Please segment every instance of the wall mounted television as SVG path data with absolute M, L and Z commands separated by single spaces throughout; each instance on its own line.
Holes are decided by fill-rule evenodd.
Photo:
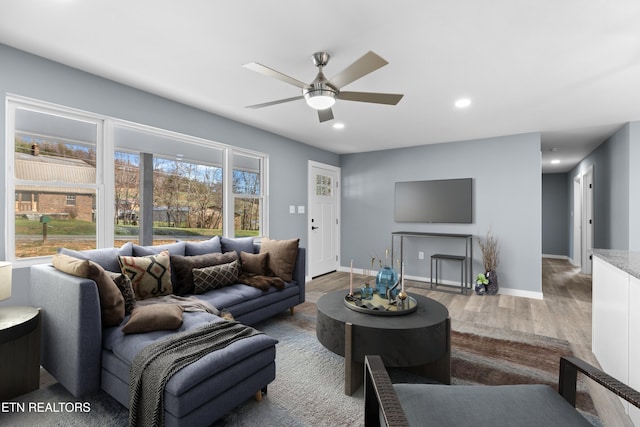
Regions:
M 472 178 L 464 178 L 460 179 L 453 179 L 401 182 L 395 182 L 395 222 L 432 223 L 472 223 L 473 186 Z

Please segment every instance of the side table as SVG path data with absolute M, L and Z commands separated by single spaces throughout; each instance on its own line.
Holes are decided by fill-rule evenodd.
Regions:
M 0 310 L 0 363 L 0 400 L 7 400 L 39 388 L 40 372 L 41 313 L 39 308 L 27 307 L 2 306 Z

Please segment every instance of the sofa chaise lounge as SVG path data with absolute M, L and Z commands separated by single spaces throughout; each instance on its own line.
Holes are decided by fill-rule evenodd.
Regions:
M 126 315 L 116 326 L 105 326 L 104 297 L 96 281 L 63 272 L 50 263 L 30 267 L 30 298 L 32 305 L 42 308 L 42 366 L 72 394 L 77 397 L 103 390 L 129 409 L 130 368 L 136 355 L 144 348 L 177 333 L 189 331 L 213 323 L 227 321 L 209 311 L 183 311 L 179 328 L 171 330 L 161 329 L 138 333 L 125 333 L 122 326 L 134 321 L 132 315 Z M 275 339 L 261 333 L 231 343 L 221 349 L 205 355 L 173 375 L 165 385 L 163 421 L 166 426 L 188 425 L 192 426 L 209 425 L 252 396 L 258 396 L 275 377 Z M 296 239 L 289 280 L 283 280 L 283 286 L 262 288 L 236 283 L 199 293 L 195 297 L 206 305 L 230 313 L 239 324 L 252 325 L 304 302 L 305 298 L 305 249 L 297 247 Z M 115 276 L 122 271 L 121 260 L 157 256 L 170 253 L 172 265 L 179 260 L 187 265 L 210 254 L 231 254 L 237 263 L 251 254 L 267 267 L 275 267 L 264 260 L 265 244 L 254 244 L 253 239 L 216 238 L 203 242 L 180 242 L 158 246 L 139 246 L 128 243 L 121 247 L 77 252 L 62 249 L 60 253 L 80 259 L 90 260 Z M 171 269 L 172 281 L 181 280 L 175 275 L 185 271 L 176 265 Z M 275 268 L 268 268 L 271 277 Z

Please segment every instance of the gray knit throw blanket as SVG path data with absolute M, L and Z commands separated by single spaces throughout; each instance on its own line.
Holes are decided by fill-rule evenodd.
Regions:
M 164 389 L 171 376 L 184 367 L 196 361 L 202 356 L 225 347 L 235 341 L 263 333 L 235 321 L 224 321 L 209 324 L 193 330 L 175 334 L 165 339 L 147 346 L 136 355 L 130 370 L 130 382 L 129 389 L 130 403 L 129 426 L 164 426 Z

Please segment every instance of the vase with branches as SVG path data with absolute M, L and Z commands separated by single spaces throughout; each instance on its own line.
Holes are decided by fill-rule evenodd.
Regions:
M 499 249 L 498 240 L 490 228 L 485 238 L 480 238 L 479 243 L 482 255 L 482 259 L 485 272 L 485 276 L 488 281 L 486 285 L 486 293 L 490 295 L 494 295 L 498 293 L 498 280 L 496 271 L 500 260 L 499 257 Z

